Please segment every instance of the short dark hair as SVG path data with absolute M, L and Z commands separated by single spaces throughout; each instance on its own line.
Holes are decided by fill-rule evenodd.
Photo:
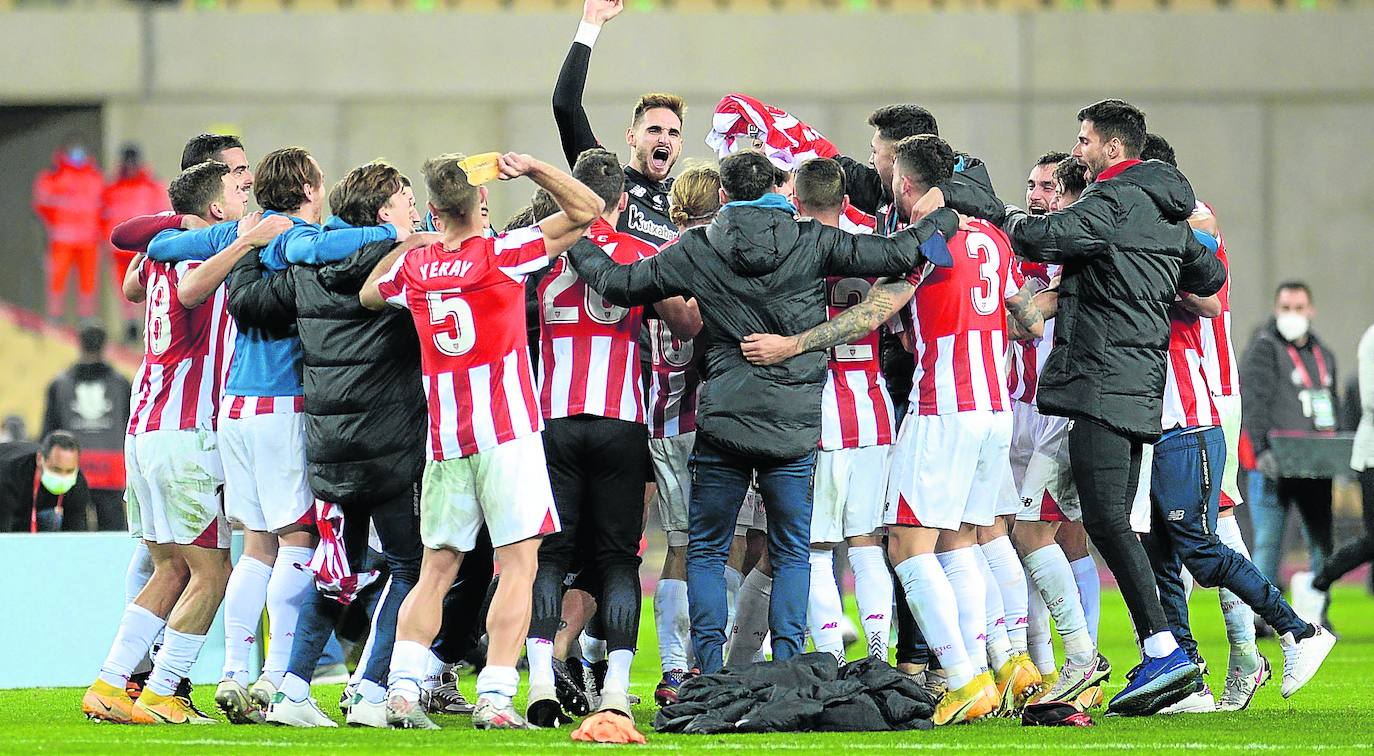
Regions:
M 1311 289 L 1306 282 L 1299 280 L 1287 280 L 1279 283 L 1275 290 L 1275 300 L 1277 300 L 1279 294 L 1286 290 L 1291 290 L 1302 291 L 1306 293 L 1310 302 L 1315 302 Z
M 913 104 L 895 104 L 878 108 L 869 117 L 868 124 L 876 129 L 881 138 L 894 142 L 912 136 L 927 134 L 939 136 L 937 120 L 926 108 Z
M 1067 156 L 1057 164 L 1053 177 L 1063 186 L 1064 192 L 1079 196 L 1086 189 L 1087 183 L 1085 176 L 1085 165 L 1071 156 Z
M 1057 151 L 1049 151 L 1040 156 L 1033 167 L 1037 167 L 1047 165 L 1052 165 L 1057 166 L 1064 160 L 1070 157 L 1068 153 Z
M 937 136 L 929 134 L 905 137 L 895 145 L 895 165 L 903 175 L 913 175 L 928 187 L 933 187 L 949 179 L 953 174 L 958 159 L 950 145 Z
M 796 171 L 795 191 L 798 204 L 812 210 L 832 210 L 841 207 L 844 201 L 845 177 L 843 169 L 837 161 L 827 158 L 816 158 L 805 162 Z
M 103 326 L 94 323 L 83 326 L 80 330 L 78 337 L 79 347 L 82 354 L 91 355 L 98 355 L 103 352 L 107 342 L 107 332 Z
M 431 205 L 446 222 L 466 223 L 473 214 L 480 214 L 480 192 L 477 186 L 471 184 L 461 164 L 467 157 L 460 153 L 446 153 L 425 161 L 422 169 Z
M 733 201 L 750 201 L 758 199 L 778 185 L 778 171 L 761 151 L 754 150 L 742 150 L 728 156 L 721 161 L 720 166 L 721 183 L 726 195 Z
M 624 170 L 615 154 L 599 147 L 586 150 L 579 155 L 573 167 L 572 175 L 604 201 L 606 210 L 611 210 L 617 206 L 624 191 L 625 181 Z
M 182 170 L 209 160 L 219 160 L 222 152 L 228 149 L 243 148 L 243 144 L 239 138 L 233 135 L 204 133 L 191 138 L 184 147 L 180 166 Z
M 1144 145 L 1140 153 L 1140 160 L 1159 160 L 1177 168 L 1177 158 L 1174 150 L 1166 139 L 1156 133 L 1147 133 Z
M 1091 121 L 1094 129 L 1099 133 L 1104 141 L 1118 139 L 1122 142 L 1127 158 L 1135 158 L 1139 156 L 1145 144 L 1147 130 L 1145 113 L 1128 102 L 1118 99 L 1106 99 L 1083 108 L 1077 115 L 1079 121 Z
M 684 115 L 686 107 L 683 98 L 675 94 L 657 92 L 643 94 L 636 103 L 632 116 L 632 126 L 637 126 L 647 111 L 652 109 L 665 108 L 674 113 L 678 118 L 680 122 L 684 120 Z
M 376 160 L 352 169 L 333 186 L 328 197 L 331 211 L 342 220 L 353 226 L 376 226 L 379 222 L 378 213 L 391 197 L 408 183 L 398 169 L 383 160 Z
M 560 211 L 560 207 L 549 192 L 541 187 L 532 195 L 530 207 L 533 219 L 536 224 Z
M 81 448 L 79 443 L 75 436 L 66 430 L 54 430 L 45 435 L 40 443 L 40 452 L 46 458 L 56 448 L 61 448 L 79 453 Z
M 215 160 L 208 160 L 183 170 L 169 185 L 168 194 L 174 212 L 185 215 L 205 216 L 210 204 L 223 196 L 223 185 L 222 178 L 230 173 L 229 165 Z
M 262 209 L 280 212 L 292 212 L 306 203 L 306 197 L 303 187 L 307 185 L 316 186 L 322 183 L 323 177 L 308 151 L 300 147 L 287 147 L 270 152 L 261 160 L 256 169 L 253 189 L 255 198 Z

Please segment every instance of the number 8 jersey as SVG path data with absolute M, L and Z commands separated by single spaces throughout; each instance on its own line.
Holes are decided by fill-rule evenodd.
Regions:
M 586 414 L 638 423 L 644 422 L 638 343 L 642 318 L 642 307 L 625 308 L 612 305 L 582 281 L 565 258 L 559 258 L 538 287 L 541 326 L 540 395 L 545 420 Z M 631 263 L 656 254 L 656 248 L 627 234 L 618 232 L 603 219 L 597 219 L 590 228 L 590 239 L 618 264 Z
M 527 348 L 524 311 L 526 276 L 549 264 L 541 230 L 535 225 L 491 238 L 476 236 L 464 240 L 457 249 L 446 249 L 442 242 L 408 251 L 378 280 L 379 292 L 388 303 L 411 311 L 420 342 L 423 378 L 429 413 L 428 448 L 432 461 L 468 456 L 543 430 Z

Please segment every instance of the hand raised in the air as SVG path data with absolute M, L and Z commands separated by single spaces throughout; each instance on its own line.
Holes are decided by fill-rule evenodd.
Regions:
M 624 0 L 585 0 L 583 16 L 583 21 L 596 26 L 601 26 L 616 16 L 624 10 Z
M 498 159 L 499 176 L 500 180 L 508 180 L 527 175 L 534 170 L 538 162 L 529 155 L 510 152 L 501 155 Z
M 262 217 L 246 234 L 240 234 L 241 238 L 258 247 L 266 246 L 278 236 L 292 227 L 293 222 L 288 216 L 277 214 Z
M 762 366 L 773 365 L 795 356 L 799 353 L 797 337 L 791 336 L 783 336 L 772 334 L 760 334 L 756 333 L 748 335 L 741 344 L 741 350 L 746 360 L 753 364 Z

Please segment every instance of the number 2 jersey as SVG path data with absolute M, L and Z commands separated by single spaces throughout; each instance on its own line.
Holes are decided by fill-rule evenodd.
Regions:
M 222 283 L 205 302 L 194 308 L 185 308 L 177 297 L 181 280 L 203 263 L 195 260 L 169 263 L 144 260 L 138 276 L 147 289 L 145 316 L 145 345 L 144 358 L 134 378 L 128 435 L 161 430 L 214 430 L 236 335 L 234 323 L 228 314 L 226 288 Z
M 540 402 L 544 418 L 550 420 L 584 414 L 641 423 L 645 421 L 640 375 L 640 335 L 643 307 L 626 308 L 612 305 L 582 281 L 566 258 L 560 257 L 539 285 L 541 354 L 539 378 Z M 590 227 L 590 239 L 617 263 L 626 264 L 655 255 L 658 249 L 626 233 L 618 232 L 601 218 Z
M 543 429 L 529 358 L 525 326 L 525 277 L 549 264 L 541 230 L 534 225 L 489 238 L 474 235 L 454 249 L 446 249 L 442 242 L 406 251 L 378 281 L 380 295 L 390 304 L 410 310 L 420 340 L 423 380 L 429 411 L 428 445 L 431 460 L 447 460 L 471 455 Z

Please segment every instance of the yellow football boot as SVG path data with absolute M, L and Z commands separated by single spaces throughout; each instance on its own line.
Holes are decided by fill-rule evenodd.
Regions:
M 132 722 L 134 702 L 124 688 L 111 685 L 98 678 L 88 689 L 82 698 L 82 711 L 91 721 L 104 721 L 125 724 Z
M 133 705 L 132 722 L 140 724 L 216 724 L 217 720 L 206 716 L 194 707 L 188 699 L 176 695 L 164 696 L 149 688 L 145 688 L 138 701 Z

